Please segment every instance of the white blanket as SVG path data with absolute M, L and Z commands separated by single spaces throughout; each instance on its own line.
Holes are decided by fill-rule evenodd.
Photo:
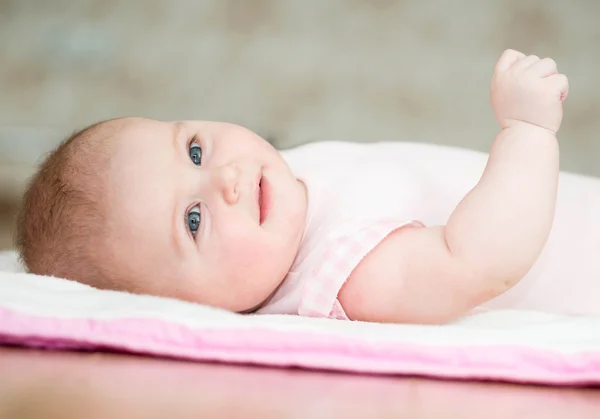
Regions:
M 24 274 L 13 253 L 0 253 L 0 343 L 56 349 L 105 349 L 187 359 L 324 369 L 351 372 L 364 372 L 386 374 L 412 374 L 437 377 L 488 379 L 521 382 L 533 382 L 560 385 L 600 383 L 600 316 L 571 317 L 524 311 L 495 311 L 478 313 L 453 324 L 442 326 L 389 325 L 284 316 L 246 316 L 170 299 L 99 290 L 67 280 Z

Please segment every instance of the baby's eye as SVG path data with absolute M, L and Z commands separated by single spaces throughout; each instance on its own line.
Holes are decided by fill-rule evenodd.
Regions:
M 200 166 L 202 161 L 202 149 L 197 143 L 193 142 L 190 144 L 189 153 L 190 157 L 192 161 L 195 165 Z
M 190 231 L 193 237 L 195 237 L 199 228 L 200 224 L 201 217 L 200 212 L 200 208 L 197 204 L 188 212 L 187 217 L 187 224 Z

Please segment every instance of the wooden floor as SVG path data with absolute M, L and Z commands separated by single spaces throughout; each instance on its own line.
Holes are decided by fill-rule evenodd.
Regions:
M 600 390 L 573 388 L 563 389 L 500 384 L 439 381 L 414 378 L 389 378 L 238 366 L 204 364 L 103 353 L 47 352 L 0 347 L 0 419 L 139 418 L 287 418 L 445 418 L 490 418 L 494 419 L 509 418 L 600 418 Z

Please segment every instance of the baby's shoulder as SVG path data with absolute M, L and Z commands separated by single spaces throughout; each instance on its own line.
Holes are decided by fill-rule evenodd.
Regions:
M 327 164 L 343 162 L 352 162 L 358 159 L 365 161 L 384 160 L 388 160 L 392 157 L 397 159 L 411 151 L 416 145 L 412 143 L 400 142 L 361 142 L 339 141 L 319 141 L 305 144 L 282 150 L 281 153 L 285 159 L 291 162 L 306 163 L 310 163 L 313 167 L 322 164 Z
M 365 144 L 340 141 L 318 141 L 316 142 L 311 142 L 286 149 L 280 151 L 283 156 L 290 159 L 311 159 L 324 160 L 333 158 L 337 158 L 341 155 L 353 155 L 365 149 Z
M 282 151 L 282 155 L 291 165 L 302 169 L 319 171 L 319 167 L 328 172 L 348 169 L 353 171 L 357 168 L 379 172 L 387 170 L 421 171 L 425 169 L 430 170 L 436 169 L 439 173 L 460 170 L 477 171 L 487 162 L 487 154 L 476 150 L 435 144 L 403 141 L 360 142 L 340 141 L 320 141 L 301 145 Z

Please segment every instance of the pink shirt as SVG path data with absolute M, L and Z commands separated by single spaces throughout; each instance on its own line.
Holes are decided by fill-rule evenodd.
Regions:
M 380 156 L 373 147 L 333 143 L 317 143 L 284 152 L 284 156 L 295 174 L 306 186 L 308 194 L 307 222 L 299 251 L 291 269 L 280 286 L 258 313 L 267 314 L 296 314 L 304 316 L 348 319 L 337 297 L 342 286 L 353 270 L 363 258 L 392 231 L 408 224 L 422 226 L 417 222 L 412 222 L 418 213 L 415 204 L 418 200 L 414 195 L 419 193 L 398 164 L 383 165 Z
M 300 250 L 290 271 L 283 282 L 259 313 L 295 314 L 343 319 L 347 318 L 337 298 L 339 290 L 362 258 L 393 230 L 406 225 L 444 225 L 459 202 L 478 182 L 487 162 L 486 153 L 426 144 L 394 142 L 373 144 L 336 142 L 320 142 L 282 152 L 293 171 L 307 185 L 309 205 L 306 228 Z M 561 172 L 555 220 L 548 242 L 535 265 L 523 280 L 507 292 L 476 309 L 522 309 L 571 314 L 600 314 L 600 179 Z

